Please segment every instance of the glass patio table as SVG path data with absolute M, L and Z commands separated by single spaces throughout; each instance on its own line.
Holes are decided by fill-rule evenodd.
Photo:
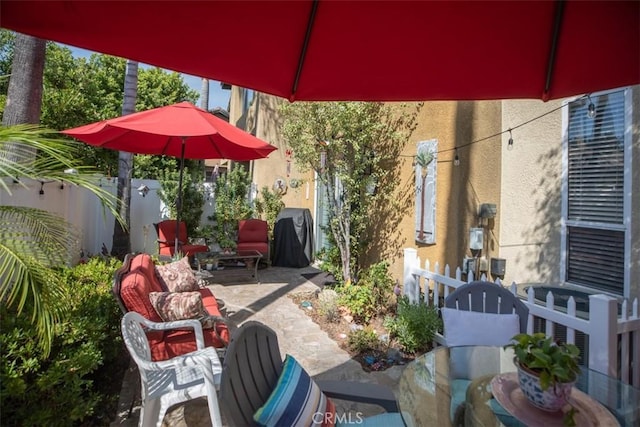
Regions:
M 440 347 L 417 358 L 407 365 L 400 379 L 398 397 L 399 407 L 407 426 L 535 426 L 562 425 L 563 412 L 550 413 L 540 410 L 520 399 L 516 403 L 515 395 L 521 393 L 518 389 L 516 394 L 513 384 L 517 384 L 516 367 L 513 362 L 513 350 L 499 347 L 468 346 L 464 347 Z M 571 400 L 578 410 L 576 417 L 578 425 L 600 425 L 640 426 L 640 390 L 611 377 L 581 366 L 582 373 L 577 382 Z M 506 394 L 502 379 L 508 379 L 512 385 Z M 501 406 L 496 397 L 506 404 Z M 500 389 L 493 390 L 492 385 Z

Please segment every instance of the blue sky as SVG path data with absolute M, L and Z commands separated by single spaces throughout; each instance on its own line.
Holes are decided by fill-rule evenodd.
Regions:
M 209 110 L 210 110 L 216 107 L 220 107 L 226 110 L 228 106 L 230 91 L 222 89 L 219 81 L 209 80 Z M 183 79 L 188 86 L 199 94 L 201 90 L 202 81 L 201 77 L 189 75 L 181 73 Z M 63 45 L 71 50 L 74 57 L 83 57 L 88 58 L 95 52 L 67 45 Z M 140 66 L 146 67 L 146 64 L 140 64 Z M 199 100 L 197 105 L 200 106 Z

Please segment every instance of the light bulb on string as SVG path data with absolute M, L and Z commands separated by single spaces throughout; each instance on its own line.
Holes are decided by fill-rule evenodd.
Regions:
M 454 166 L 459 166 L 460 162 L 459 156 L 458 154 L 457 147 L 455 150 L 454 162 Z
M 514 140 L 513 142 L 512 131 L 513 130 L 509 129 L 509 138 L 508 143 L 507 150 L 511 151 L 513 148 Z
M 39 192 L 39 196 L 41 199 L 44 198 L 44 193 L 45 195 L 44 188 L 44 182 L 42 181 L 40 182 L 41 186 Z
M 594 103 L 593 103 L 591 98 L 590 95 L 587 95 L 589 102 L 587 114 L 588 117 L 593 119 L 596 115 L 596 109 Z

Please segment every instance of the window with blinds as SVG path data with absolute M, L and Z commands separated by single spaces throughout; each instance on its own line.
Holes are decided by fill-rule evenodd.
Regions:
M 567 281 L 621 294 L 624 286 L 624 244 L 625 238 L 624 215 L 624 163 L 625 101 L 624 92 L 618 91 L 581 99 L 569 104 L 569 113 L 567 155 L 567 181 L 566 244 L 567 252 L 566 275 Z

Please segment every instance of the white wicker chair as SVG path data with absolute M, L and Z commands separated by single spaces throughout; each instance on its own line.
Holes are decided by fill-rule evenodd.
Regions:
M 142 406 L 140 417 L 139 426 L 161 426 L 165 413 L 170 406 L 203 396 L 207 397 L 210 416 L 213 426 L 222 426 L 216 391 L 216 386 L 220 384 L 221 364 L 214 347 L 205 347 L 201 325 L 198 320 L 186 320 L 159 323 L 151 322 L 136 312 L 128 312 L 123 317 L 121 323 L 123 337 L 128 350 L 137 365 L 140 374 Z M 194 328 L 198 350 L 168 360 L 153 362 L 147 338 L 145 332 L 145 328 L 149 330 L 160 330 L 180 328 Z

